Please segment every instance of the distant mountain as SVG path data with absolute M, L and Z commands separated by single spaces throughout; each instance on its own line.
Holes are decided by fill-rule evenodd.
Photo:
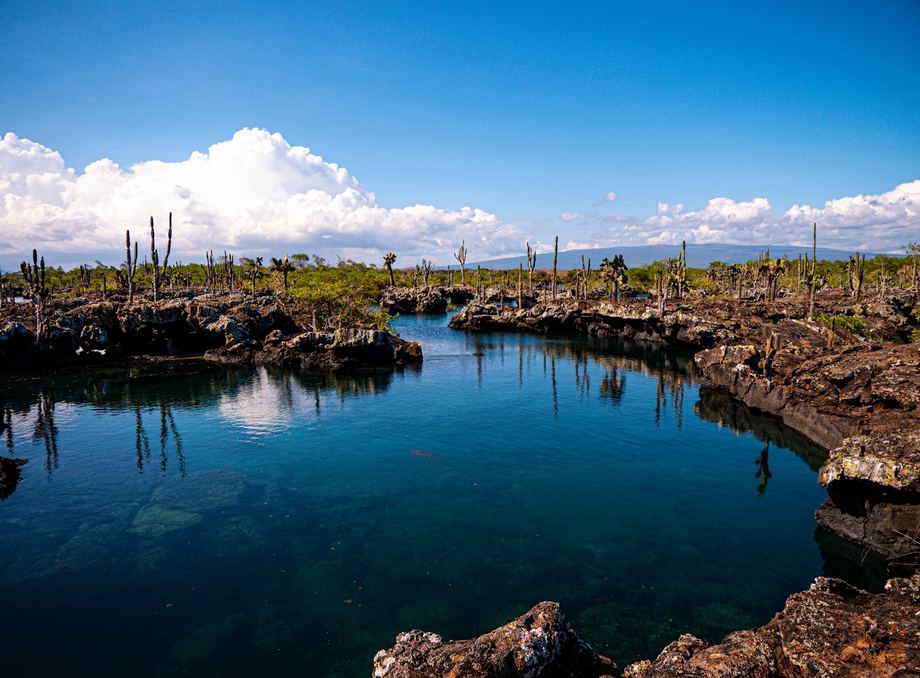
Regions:
M 620 247 L 559 251 L 557 267 L 561 269 L 581 268 L 581 255 L 591 259 L 592 268 L 596 268 L 605 257 L 611 259 L 618 254 L 622 254 L 626 265 L 631 268 L 643 266 L 667 258 L 677 258 L 681 246 L 663 245 Z M 767 246 L 711 244 L 687 244 L 688 266 L 692 268 L 707 268 L 711 262 L 742 263 L 757 259 L 760 253 L 767 251 Z M 522 262 L 526 270 L 526 255 L 478 262 L 466 265 L 474 268 L 478 264 L 485 268 L 502 270 L 517 269 Z M 798 258 L 799 254 L 811 256 L 812 248 L 786 245 L 770 245 L 769 249 L 771 258 L 780 258 L 786 255 L 790 260 Z M 846 260 L 854 251 L 818 247 L 816 251 L 819 260 Z M 553 264 L 553 252 L 537 254 L 537 269 L 551 269 Z M 860 252 L 870 259 L 880 253 L 874 252 Z

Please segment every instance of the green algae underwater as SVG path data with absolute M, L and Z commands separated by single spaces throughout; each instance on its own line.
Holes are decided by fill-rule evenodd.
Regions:
M 8 675 L 73 675 L 157 677 L 250 675 L 368 677 L 376 651 L 394 644 L 397 633 L 418 627 L 451 638 L 471 638 L 506 623 L 542 600 L 559 600 L 577 632 L 597 650 L 621 664 L 653 656 L 683 632 L 716 642 L 728 631 L 762 625 L 780 610 L 786 597 L 822 574 L 844 576 L 860 586 L 877 586 L 879 577 L 838 539 L 815 530 L 813 512 L 825 497 L 814 476 L 822 455 L 809 442 L 695 382 L 691 354 L 646 343 L 607 339 L 458 333 L 446 328 L 447 316 L 401 317 L 396 326 L 405 339 L 421 341 L 426 359 L 421 366 L 333 375 L 216 367 L 197 361 L 7 381 L 4 394 L 10 426 L 3 434 L 4 456 L 30 458 L 17 489 L 0 504 L 0 594 L 6 611 L 1 637 Z

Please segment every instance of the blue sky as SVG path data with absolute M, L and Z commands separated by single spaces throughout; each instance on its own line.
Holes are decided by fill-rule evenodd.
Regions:
M 277 248 L 342 252 L 371 260 L 390 238 L 411 257 L 427 253 L 443 258 L 452 240 L 468 235 L 485 256 L 515 253 L 526 239 L 546 245 L 558 234 L 564 246 L 636 244 L 679 241 L 793 242 L 804 238 L 806 220 L 827 218 L 827 245 L 892 249 L 920 236 L 920 5 L 916 2 L 625 3 L 137 2 L 0 2 L 5 37 L 0 59 L 0 135 L 8 133 L 0 174 L 57 172 L 51 165 L 21 167 L 26 139 L 61 157 L 78 179 L 87 165 L 104 158 L 117 164 L 122 175 L 104 190 L 129 192 L 148 211 L 180 213 L 199 230 L 208 227 L 216 247 L 258 248 L 261 233 Z M 357 180 L 360 205 L 381 210 L 358 230 L 335 226 L 358 202 L 323 215 L 322 225 L 297 223 L 289 199 L 311 189 L 304 175 L 271 174 L 293 188 L 273 200 L 287 205 L 288 217 L 276 223 L 278 236 L 240 220 L 236 233 L 221 232 L 216 222 L 236 217 L 226 212 L 149 204 L 162 190 L 140 184 L 132 166 L 153 161 L 180 164 L 247 128 L 281 136 L 272 144 L 281 164 L 290 165 L 285 147 L 307 147 Z M 110 200 L 93 212 L 15 189 L 33 208 L 40 197 L 46 208 L 0 214 L 0 257 L 27 246 L 8 232 L 27 232 L 54 251 L 106 252 L 104 240 L 135 217 Z M 244 174 L 259 139 L 239 139 L 235 160 Z M 400 211 L 416 204 L 436 208 L 438 218 Z M 61 236 L 68 226 L 91 234 L 81 242 Z M 811 211 L 787 215 L 792 206 L 810 206 Z M 155 180 L 169 185 L 175 177 L 159 174 Z M 189 237 L 190 253 L 203 245 Z M 489 218 L 462 213 L 465 206 Z M 263 218 L 249 205 L 249 219 Z

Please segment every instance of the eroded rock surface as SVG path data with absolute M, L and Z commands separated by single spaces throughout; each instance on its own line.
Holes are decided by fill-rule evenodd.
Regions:
M 594 678 L 617 674 L 617 667 L 613 662 L 597 654 L 575 634 L 557 602 L 543 602 L 512 622 L 476 639 L 444 642 L 439 635 L 416 630 L 400 634 L 394 647 L 378 652 L 374 659 L 373 678 L 561 678 L 565 677 Z
M 686 633 L 667 646 L 654 661 L 641 661 L 626 667 L 621 676 L 632 678 L 811 678 L 828 677 L 903 678 L 920 675 L 920 574 L 910 578 L 890 579 L 881 594 L 870 594 L 833 578 L 820 578 L 806 591 L 791 595 L 782 610 L 764 627 L 731 633 L 714 646 Z M 527 676 L 533 678 L 593 678 L 620 675 L 611 661 L 594 653 L 569 626 L 558 603 L 544 602 L 513 622 L 474 640 L 445 642 L 437 635 L 416 630 L 399 635 L 395 647 L 380 651 L 374 659 L 374 678 L 512 678 Z
M 808 591 L 791 595 L 782 611 L 763 628 L 729 634 L 720 644 L 712 646 L 690 635 L 684 635 L 664 649 L 655 660 L 636 663 L 626 668 L 623 675 L 633 678 L 769 678 L 816 678 L 826 676 L 878 678 L 904 678 L 920 674 L 920 575 L 907 579 L 890 579 L 883 593 L 872 595 L 836 579 L 818 578 Z
M 75 364 L 87 364 L 130 356 L 155 356 L 206 355 L 217 362 L 288 365 L 315 370 L 336 370 L 355 365 L 421 361 L 421 346 L 403 341 L 388 333 L 374 330 L 340 330 L 332 334 L 304 332 L 280 303 L 269 297 L 246 298 L 225 296 L 211 299 L 176 299 L 128 304 L 109 301 L 74 305 L 60 304 L 55 317 L 49 320 L 40 345 L 36 343 L 34 333 L 21 322 L 7 321 L 0 329 L 0 371 Z

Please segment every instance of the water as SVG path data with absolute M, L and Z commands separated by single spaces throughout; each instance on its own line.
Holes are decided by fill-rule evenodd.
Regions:
M 577 631 L 598 650 L 622 663 L 651 657 L 683 631 L 717 642 L 728 631 L 761 625 L 828 567 L 815 540 L 814 510 L 825 496 L 814 479 L 821 455 L 807 442 L 717 394 L 701 394 L 692 371 L 692 355 L 646 344 L 597 339 L 465 334 L 447 329 L 445 317 L 400 319 L 401 336 L 424 343 L 424 366 L 332 377 L 257 370 L 228 370 L 198 363 L 123 373 L 116 370 L 44 380 L 6 380 L 6 456 L 30 457 L 19 486 L 0 506 L 0 592 L 6 621 L 1 631 L 6 676 L 369 676 L 374 652 L 393 644 L 396 633 L 420 627 L 454 639 L 476 636 L 509 621 L 543 599 L 560 601 Z

